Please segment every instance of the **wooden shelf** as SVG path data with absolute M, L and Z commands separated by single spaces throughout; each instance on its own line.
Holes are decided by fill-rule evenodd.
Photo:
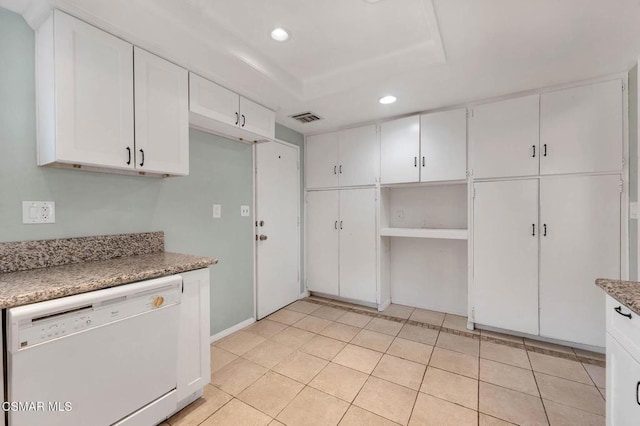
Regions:
M 446 229 L 424 228 L 381 228 L 380 233 L 381 236 L 417 238 L 448 239 L 468 240 L 468 229 Z

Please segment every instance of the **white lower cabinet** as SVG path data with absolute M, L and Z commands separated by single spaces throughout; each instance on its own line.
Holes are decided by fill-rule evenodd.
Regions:
M 538 181 L 534 179 L 525 180 L 475 183 L 474 188 L 474 235 L 473 242 L 474 264 L 474 283 L 473 302 L 475 323 L 537 335 L 538 329 Z
M 606 403 L 607 426 L 618 426 L 637 425 L 640 418 L 640 349 L 638 342 L 640 342 L 640 317 L 607 295 L 606 300 Z
M 593 284 L 596 278 L 604 277 L 615 279 L 620 277 L 620 175 L 615 175 L 589 176 L 542 179 L 540 183 L 540 336 L 601 347 L 605 346 L 604 309 L 604 294 Z
M 200 269 L 193 271 L 185 272 L 180 274 L 183 278 L 183 290 L 180 313 L 178 357 L 177 374 L 177 393 L 178 409 L 196 399 L 200 390 L 210 382 L 211 373 L 210 368 L 210 282 L 208 269 Z
M 473 312 L 476 323 L 565 341 L 601 347 L 605 345 L 603 299 L 602 293 L 593 284 L 598 277 L 618 278 L 620 274 L 620 175 L 602 175 L 598 176 L 577 176 L 474 183 Z
M 307 288 L 311 291 L 371 303 L 377 303 L 376 266 L 376 190 L 372 188 L 326 191 L 312 191 L 307 193 Z

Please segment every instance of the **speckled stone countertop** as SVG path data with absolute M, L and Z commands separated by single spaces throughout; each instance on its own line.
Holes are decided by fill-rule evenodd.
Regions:
M 6 273 L 0 273 L 0 308 L 8 308 L 101 289 L 158 277 L 181 273 L 186 271 L 204 268 L 217 263 L 216 258 L 194 256 L 167 252 L 162 252 L 78 263 Z
M 596 279 L 596 285 L 603 289 L 606 293 L 638 315 L 640 315 L 640 282 L 615 280 L 609 279 Z

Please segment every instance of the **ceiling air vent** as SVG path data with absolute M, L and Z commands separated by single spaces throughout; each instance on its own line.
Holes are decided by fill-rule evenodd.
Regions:
M 316 121 L 323 119 L 322 118 L 315 114 L 311 112 L 306 112 L 302 113 L 296 114 L 289 116 L 292 118 L 304 124 Z

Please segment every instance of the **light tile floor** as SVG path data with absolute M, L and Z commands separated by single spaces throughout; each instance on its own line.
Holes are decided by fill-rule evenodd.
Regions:
M 167 420 L 163 425 L 465 425 L 605 425 L 605 378 L 604 355 L 497 333 L 466 329 L 466 318 L 393 304 L 382 313 L 368 308 L 312 297 L 292 304 L 262 320 L 215 343 L 211 348 L 212 383 L 205 387 L 203 397 Z

